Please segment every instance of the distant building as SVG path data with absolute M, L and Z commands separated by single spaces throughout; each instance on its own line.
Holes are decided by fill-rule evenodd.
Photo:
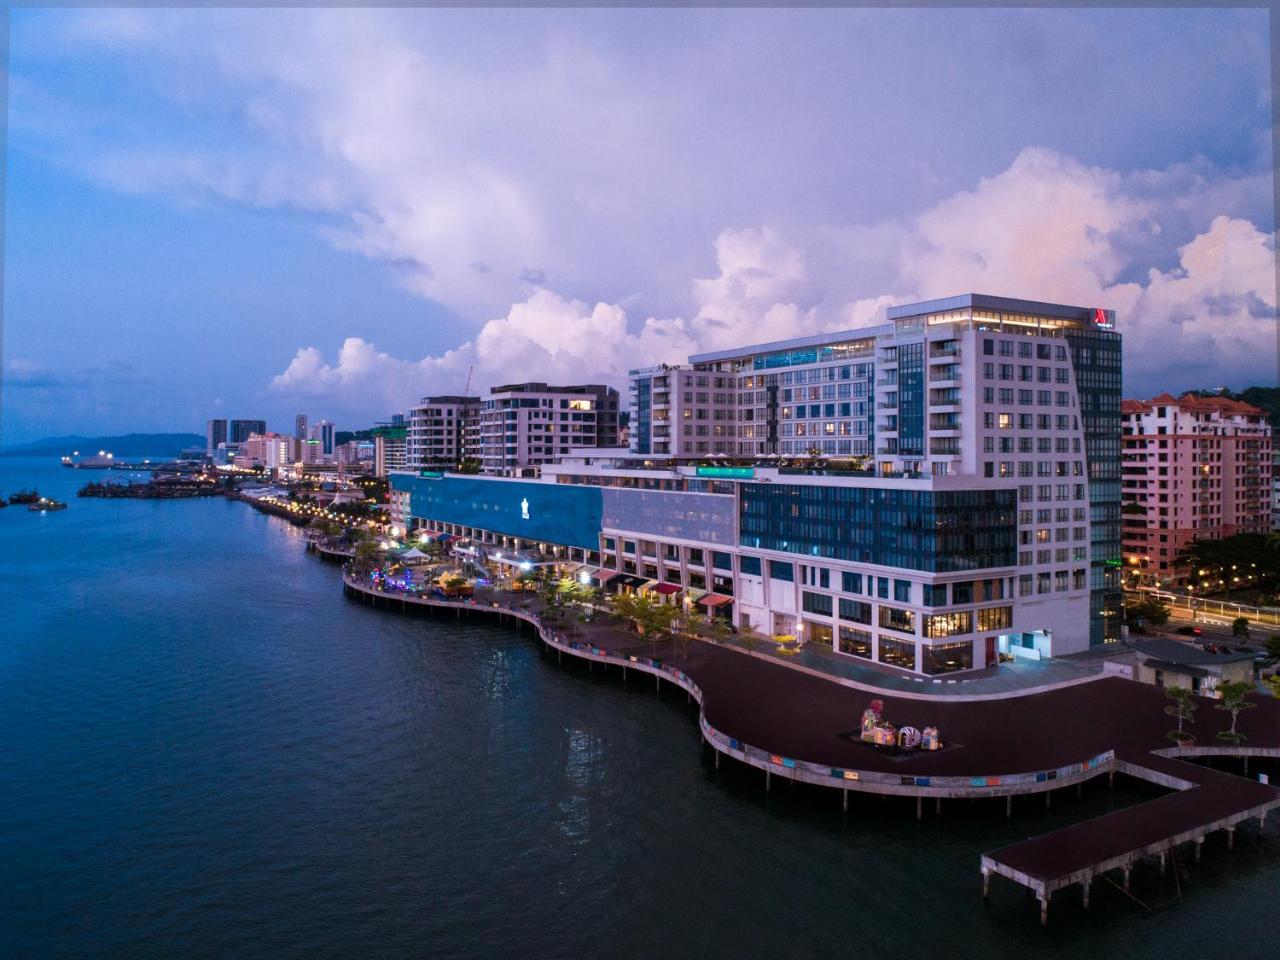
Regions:
M 1272 526 L 1272 435 L 1263 410 L 1225 397 L 1200 397 L 1189 394 L 1177 399 L 1166 392 L 1150 400 L 1125 400 L 1122 405 L 1122 518 L 1125 569 L 1130 581 L 1150 585 L 1185 586 L 1188 572 L 1177 567 L 1176 555 L 1194 539 L 1221 539 L 1240 533 L 1266 533 Z
M 301 413 L 296 415 L 295 420 L 295 429 L 294 436 L 296 440 L 302 441 L 308 439 L 308 418 L 306 414 Z
M 266 422 L 262 420 L 234 419 L 230 420 L 228 442 L 239 444 L 245 443 L 249 438 L 251 434 L 266 434 Z
M 1271 509 L 1271 527 L 1273 531 L 1280 531 L 1280 450 L 1275 449 L 1273 440 L 1272 463 L 1272 486 Z
M 374 476 L 386 477 L 389 470 L 403 470 L 408 466 L 407 451 L 407 428 L 402 425 L 381 424 L 374 428 Z
M 321 420 L 310 428 L 310 438 L 320 441 L 322 456 L 331 457 L 334 453 L 335 439 L 334 424 L 326 420 Z
M 226 443 L 228 438 L 228 422 L 225 418 L 208 420 L 206 426 L 206 456 L 213 457 L 220 445 Z
M 375 453 L 375 446 L 372 440 L 354 441 L 355 440 L 336 446 L 336 457 L 339 463 L 348 465 L 373 460 Z
M 237 466 L 263 467 L 274 471 L 289 467 L 298 460 L 297 441 L 292 437 L 274 433 L 252 433 L 245 442 L 237 458 Z

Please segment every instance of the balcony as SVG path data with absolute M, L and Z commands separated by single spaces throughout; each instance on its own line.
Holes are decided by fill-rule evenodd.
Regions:
M 960 368 L 958 364 L 951 363 L 932 368 L 930 369 L 929 378 L 930 384 L 955 383 L 959 381 L 960 377 Z
M 947 340 L 943 341 L 935 341 L 930 344 L 929 355 L 929 360 L 951 358 L 960 356 L 960 346 L 958 340 Z

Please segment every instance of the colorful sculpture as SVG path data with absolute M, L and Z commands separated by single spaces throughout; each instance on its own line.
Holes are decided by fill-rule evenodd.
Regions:
M 897 744 L 899 748 L 905 751 L 911 751 L 916 749 L 920 746 L 922 738 L 921 733 L 917 728 L 910 726 L 904 726 L 898 730 Z

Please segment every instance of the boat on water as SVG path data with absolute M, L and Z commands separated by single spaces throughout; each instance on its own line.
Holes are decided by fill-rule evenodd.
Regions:
M 41 498 L 37 490 L 24 490 L 11 494 L 8 498 L 8 504 L 12 505 L 21 504 L 31 504 L 39 501 Z
M 28 510 L 33 511 L 44 512 L 62 510 L 67 509 L 67 503 L 52 498 L 40 497 L 36 501 L 28 503 Z

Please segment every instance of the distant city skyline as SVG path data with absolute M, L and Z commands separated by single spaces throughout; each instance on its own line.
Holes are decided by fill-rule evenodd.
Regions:
M 350 429 L 386 420 L 428 394 L 460 393 L 473 367 L 473 392 L 524 380 L 626 384 L 626 369 L 703 351 L 864 325 L 888 304 L 973 291 L 1114 308 L 1125 340 L 1125 396 L 1276 382 L 1272 125 L 1267 10 L 207 10 L 22 10 L 11 11 L 2 444 L 55 435 L 201 429 L 208 419 L 256 415 L 286 434 L 301 410 Z

